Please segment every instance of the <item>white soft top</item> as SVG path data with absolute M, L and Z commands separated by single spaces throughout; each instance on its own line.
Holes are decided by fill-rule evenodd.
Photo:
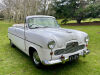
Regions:
M 24 27 L 24 24 L 14 24 L 13 27 Z

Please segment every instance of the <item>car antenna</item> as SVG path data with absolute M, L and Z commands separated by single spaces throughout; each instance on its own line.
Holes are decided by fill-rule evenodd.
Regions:
M 25 48 L 26 51 L 26 43 L 25 42 L 26 41 L 25 30 L 26 30 L 26 7 L 25 6 L 26 6 L 25 2 L 24 2 L 24 46 L 25 46 L 24 48 Z M 25 0 L 24 0 L 25 1 Z

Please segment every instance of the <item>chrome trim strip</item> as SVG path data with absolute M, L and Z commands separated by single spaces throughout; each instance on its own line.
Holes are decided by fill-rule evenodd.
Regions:
M 36 45 L 42 47 L 40 48 L 44 48 L 42 46 L 35 43 L 27 40 L 21 37 L 16 35 L 9 32 L 8 33 L 20 38 L 26 41 Z
M 57 60 L 45 61 L 47 60 L 41 62 L 43 63 L 41 64 L 46 65 L 52 65 L 62 63 L 61 59 L 57 59 Z M 69 58 L 65 58 L 65 61 L 69 60 L 67 59 Z
M 42 61 L 42 64 L 45 65 L 52 65 L 62 63 L 64 62 L 60 59 L 56 59 L 58 60 L 54 60 L 48 61 L 46 60 Z M 81 55 L 78 56 L 82 56 L 85 57 L 82 55 L 86 55 L 90 53 L 90 50 L 86 49 L 88 50 L 86 50 L 83 51 Z M 64 59 L 65 62 L 69 61 L 69 57 L 67 58 Z M 84 51 L 85 51 L 86 54 L 84 54 Z M 80 51 L 80 53 L 81 53 L 81 52 Z

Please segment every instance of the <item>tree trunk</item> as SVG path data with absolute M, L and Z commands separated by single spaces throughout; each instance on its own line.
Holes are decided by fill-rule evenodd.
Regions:
M 77 23 L 80 24 L 81 24 L 81 19 L 77 20 Z

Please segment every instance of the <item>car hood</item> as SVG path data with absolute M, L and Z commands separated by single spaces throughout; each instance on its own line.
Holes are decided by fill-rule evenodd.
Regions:
M 32 38 L 34 39 L 39 39 L 37 41 L 35 40 L 34 41 L 39 44 L 41 43 L 42 46 L 45 42 L 46 44 L 46 46 L 49 41 L 50 43 L 50 40 L 54 40 L 56 43 L 56 47 L 59 48 L 66 44 L 68 42 L 74 40 L 80 43 L 84 41 L 84 39 L 87 35 L 87 34 L 81 31 L 69 29 L 59 28 L 39 28 L 35 29 L 31 29 L 30 30 L 29 29 L 30 33 L 32 33 L 33 37 Z

